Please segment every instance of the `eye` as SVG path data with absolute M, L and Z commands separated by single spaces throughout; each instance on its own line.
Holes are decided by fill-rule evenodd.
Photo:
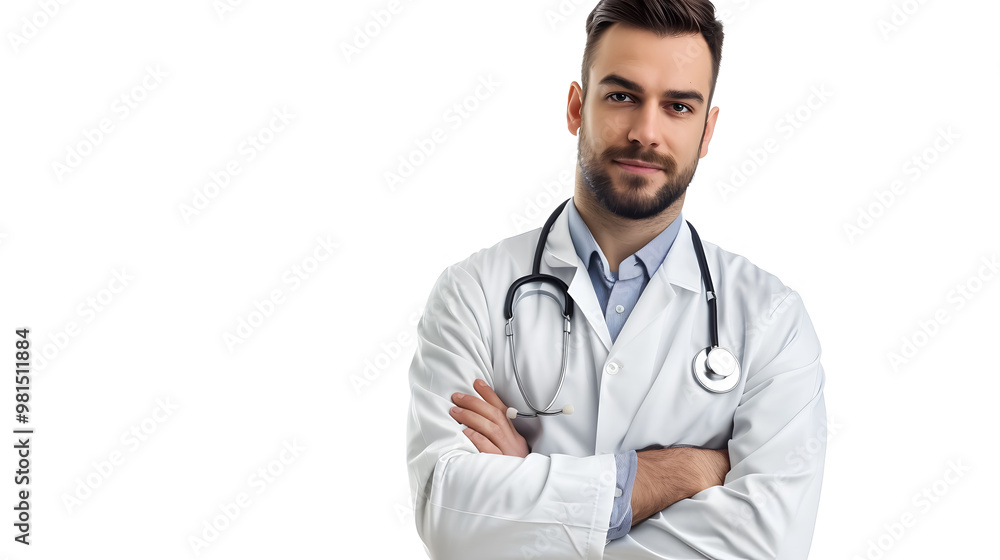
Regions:
M 626 98 L 631 99 L 629 95 L 623 93 L 617 92 L 613 93 L 611 93 L 606 96 L 606 99 L 610 99 L 614 97 L 618 96 Z M 617 103 L 623 102 L 623 100 L 613 100 Z
M 685 105 L 680 103 L 672 103 L 671 106 L 672 108 L 676 109 L 676 112 L 681 113 L 690 113 L 691 109 Z

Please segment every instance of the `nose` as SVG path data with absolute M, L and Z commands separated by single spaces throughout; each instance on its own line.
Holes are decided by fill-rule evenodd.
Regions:
M 629 142 L 636 141 L 644 146 L 648 146 L 652 148 L 658 147 L 661 142 L 661 135 L 660 106 L 656 103 L 644 103 L 639 110 L 635 112 L 631 122 L 628 136 Z

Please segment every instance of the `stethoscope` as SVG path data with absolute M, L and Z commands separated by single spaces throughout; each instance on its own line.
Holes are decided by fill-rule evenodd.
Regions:
M 565 282 L 557 277 L 539 272 L 542 254 L 550 228 L 564 207 L 572 199 L 567 199 L 556 208 L 543 225 L 535 250 L 531 274 L 521 277 L 512 283 L 507 293 L 504 308 L 506 320 L 505 331 L 510 343 L 512 366 L 517 386 L 525 402 L 535 412 L 524 413 L 511 406 L 507 410 L 507 418 L 544 416 L 573 413 L 573 405 L 567 404 L 557 411 L 551 409 L 563 387 L 568 366 L 569 341 L 574 305 Z M 551 284 L 562 294 L 564 303 L 562 315 L 564 319 L 562 356 L 557 388 L 552 398 L 544 408 L 538 408 L 528 396 L 521 381 L 516 362 L 515 341 L 513 325 L 513 301 L 515 292 L 524 284 L 535 282 Z M 714 393 L 725 393 L 731 391 L 738 383 L 741 375 L 739 362 L 732 352 L 719 346 L 717 315 L 717 299 L 701 240 L 693 225 L 688 222 L 707 298 L 711 341 L 711 346 L 700 351 L 695 357 L 692 365 L 694 377 L 705 390 Z

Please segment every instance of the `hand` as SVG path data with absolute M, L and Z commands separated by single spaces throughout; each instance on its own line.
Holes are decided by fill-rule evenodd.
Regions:
M 485 381 L 478 379 L 472 385 L 483 399 L 461 393 L 454 393 L 452 399 L 457 406 L 451 410 L 452 417 L 457 421 L 468 426 L 463 431 L 480 452 L 520 457 L 525 457 L 530 453 L 526 441 L 515 429 L 512 422 L 506 415 L 507 407 Z

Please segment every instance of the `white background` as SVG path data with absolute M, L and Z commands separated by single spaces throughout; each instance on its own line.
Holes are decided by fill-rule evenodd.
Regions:
M 594 1 L 404 1 L 386 24 L 372 23 L 389 2 L 247 1 L 224 13 L 210 0 L 165 2 L 68 2 L 48 17 L 37 0 L 8 0 L 0 10 L 0 362 L 8 373 L 0 402 L 4 426 L 14 430 L 14 329 L 29 326 L 35 363 L 31 386 L 31 547 L 14 543 L 15 452 L 2 454 L 4 550 L 10 558 L 195 558 L 191 537 L 206 538 L 201 558 L 424 557 L 410 508 L 404 432 L 415 324 L 432 284 L 444 267 L 507 237 L 538 226 L 572 188 L 558 177 L 574 170 L 576 139 L 566 128 L 565 107 L 570 81 L 579 80 L 585 21 Z M 981 262 L 1000 257 L 996 180 L 998 59 L 996 3 L 965 0 L 726 1 L 716 3 L 727 33 L 715 102 L 721 111 L 714 139 L 691 184 L 684 212 L 707 240 L 748 258 L 801 293 L 823 345 L 831 431 L 822 499 L 811 559 L 975 557 L 994 543 L 995 464 L 999 280 Z M 446 136 L 402 183 L 390 188 L 386 179 L 438 127 Z M 204 528 L 242 493 L 250 502 L 213 538 Z M 207 187 L 232 159 L 241 167 L 222 190 Z M 748 155 L 770 138 L 780 147 L 760 166 Z M 499 84 L 486 99 L 469 101 L 481 79 Z M 858 236 L 847 235 L 862 209 L 875 215 Z M 921 346 L 900 366 L 889 357 L 904 350 L 904 338 Z M 750 172 L 734 193 L 721 190 L 739 167 Z M 250 159 L 243 143 L 257 134 L 268 143 Z M 231 346 L 225 339 L 250 319 L 257 325 Z M 941 152 L 932 148 L 942 129 L 958 137 Z M 802 126 L 788 136 L 782 120 L 798 110 Z M 448 110 L 464 102 L 476 108 L 459 121 Z M 87 146 L 103 118 L 114 128 Z M 881 203 L 894 180 L 906 190 Z M 285 297 L 277 306 L 262 304 L 275 289 Z M 933 160 L 917 177 L 913 156 Z M 286 126 L 271 117 L 282 110 L 293 115 Z M 811 99 L 815 87 L 832 93 L 825 101 Z M 890 529 L 909 513 L 914 527 Z M 317 239 L 338 245 L 328 258 Z M 306 265 L 298 285 L 284 280 Z M 957 300 L 958 284 L 976 292 Z M 927 488 L 935 502 L 913 499 Z

